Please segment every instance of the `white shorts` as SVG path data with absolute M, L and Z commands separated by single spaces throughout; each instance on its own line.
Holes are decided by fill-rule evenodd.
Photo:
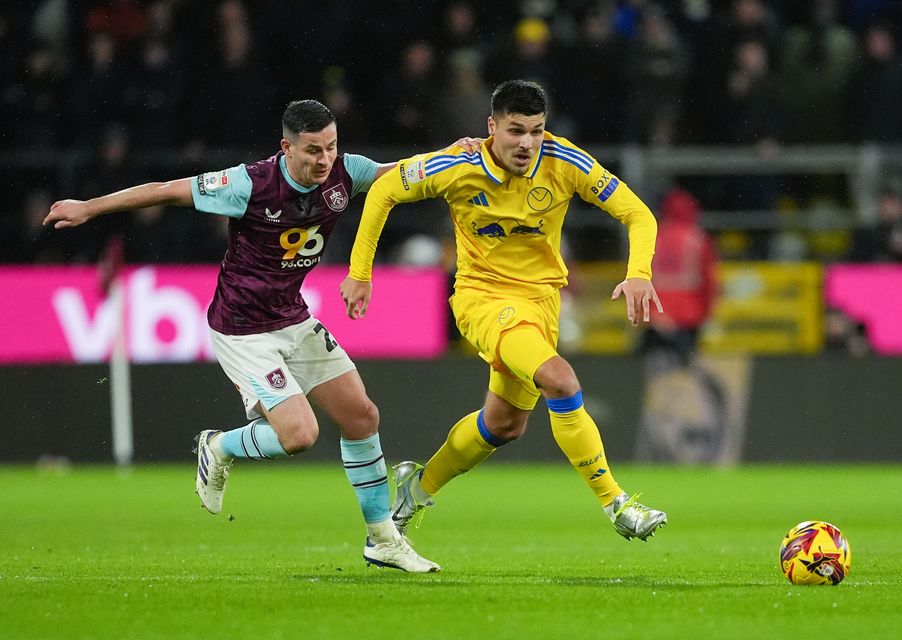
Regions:
M 346 353 L 318 320 L 312 316 L 301 323 L 271 332 L 247 335 L 224 335 L 211 329 L 213 347 L 222 368 L 235 385 L 242 397 L 248 419 L 261 417 L 256 408 L 258 401 L 268 411 L 290 397 L 302 393 L 306 395 L 317 386 L 357 368 Z

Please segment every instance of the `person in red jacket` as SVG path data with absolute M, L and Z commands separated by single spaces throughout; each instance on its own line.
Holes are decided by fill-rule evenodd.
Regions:
M 656 248 L 653 264 L 656 290 L 667 313 L 653 315 L 650 327 L 643 337 L 642 352 L 649 353 L 664 349 L 675 353 L 684 365 L 688 363 L 694 353 L 698 339 L 699 330 L 709 317 L 717 294 L 716 276 L 717 260 L 712 238 L 700 227 L 700 204 L 687 190 L 675 188 L 666 195 L 660 206 L 660 218 Z

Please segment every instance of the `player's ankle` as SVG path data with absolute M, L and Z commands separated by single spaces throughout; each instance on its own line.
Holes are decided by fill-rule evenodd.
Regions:
M 401 535 L 398 531 L 392 519 L 390 518 L 383 521 L 371 523 L 367 523 L 367 533 L 370 540 L 376 544 L 380 543 L 389 542 L 399 539 Z
M 211 437 L 208 441 L 208 445 L 210 449 L 217 461 L 222 464 L 230 462 L 233 458 L 224 451 L 221 445 L 221 440 L 223 436 L 223 432 L 220 432 Z

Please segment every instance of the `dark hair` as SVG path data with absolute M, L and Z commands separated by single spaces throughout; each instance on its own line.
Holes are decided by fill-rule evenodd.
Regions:
M 492 114 L 508 114 L 515 113 L 528 116 L 542 114 L 547 114 L 547 97 L 544 89 L 537 83 L 525 80 L 509 80 L 498 85 L 493 92 L 491 100 Z
M 302 133 L 320 131 L 335 121 L 335 116 L 326 106 L 315 100 L 310 99 L 293 101 L 288 104 L 283 114 L 282 119 L 283 136 L 287 137 L 289 133 L 296 135 Z

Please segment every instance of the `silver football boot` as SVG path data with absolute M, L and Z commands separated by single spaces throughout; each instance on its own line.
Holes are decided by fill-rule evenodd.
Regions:
M 616 532 L 628 540 L 636 538 L 644 541 L 653 536 L 658 528 L 668 523 L 666 513 L 646 507 L 636 501 L 640 494 L 630 497 L 625 492 L 615 497 L 612 503 L 604 508 L 614 524 Z
M 412 483 L 420 480 L 424 466 L 412 461 L 405 461 L 393 466 L 396 488 L 396 494 L 391 509 L 392 519 L 401 535 L 405 535 L 407 527 L 417 514 L 422 518 L 423 509 L 434 504 L 431 499 L 425 502 L 418 502 L 413 494 Z

